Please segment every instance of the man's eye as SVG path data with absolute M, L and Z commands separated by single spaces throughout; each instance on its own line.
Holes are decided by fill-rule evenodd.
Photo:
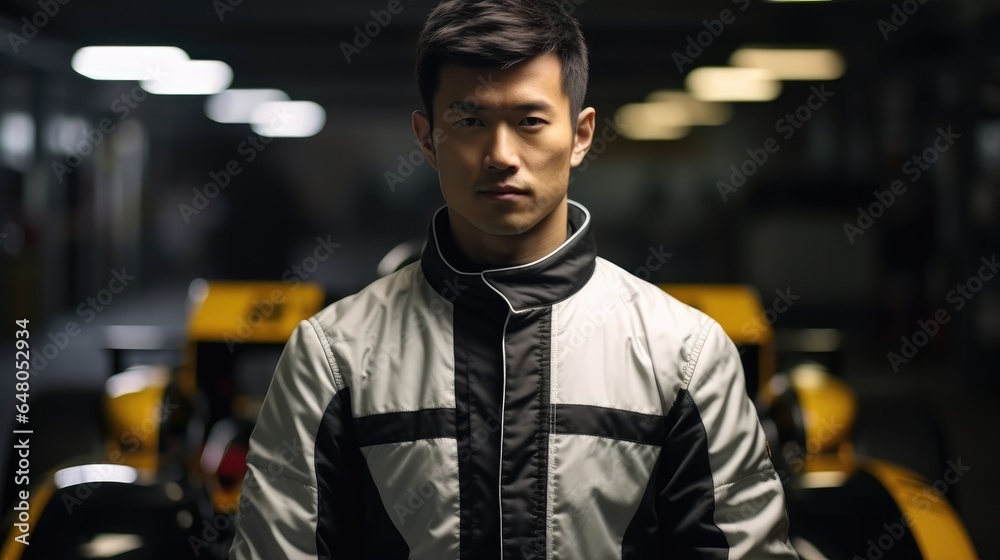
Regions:
M 456 121 L 456 125 L 460 127 L 472 127 L 476 126 L 481 122 L 478 118 L 469 117 L 465 118 Z
M 534 127 L 542 125 L 545 121 L 538 117 L 527 117 L 522 120 L 522 124 L 523 124 L 529 127 Z

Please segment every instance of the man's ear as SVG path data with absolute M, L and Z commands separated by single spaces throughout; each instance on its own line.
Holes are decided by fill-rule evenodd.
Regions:
M 434 144 L 430 121 L 426 115 L 421 110 L 417 110 L 412 113 L 412 125 L 413 131 L 419 143 L 424 155 L 432 167 L 436 170 L 438 169 L 436 157 L 436 148 Z
M 590 148 L 594 137 L 595 128 L 596 110 L 592 107 L 585 107 L 578 115 L 574 138 L 574 144 L 571 159 L 571 167 L 577 167 L 583 160 Z

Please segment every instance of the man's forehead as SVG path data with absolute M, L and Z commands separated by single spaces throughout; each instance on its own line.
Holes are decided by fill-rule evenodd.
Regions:
M 566 95 L 562 88 L 561 65 L 557 56 L 552 53 L 526 59 L 506 68 L 495 66 L 473 66 L 450 61 L 441 67 L 437 99 L 443 106 L 467 109 L 471 106 L 500 105 L 520 105 L 528 103 L 553 103 L 561 101 Z

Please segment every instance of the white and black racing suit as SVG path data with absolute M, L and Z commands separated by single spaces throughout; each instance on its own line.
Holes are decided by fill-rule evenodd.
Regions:
M 478 271 L 461 257 L 452 240 L 445 208 L 435 214 L 421 259 L 300 323 L 282 354 L 251 440 L 236 537 L 230 559 L 391 559 L 446 560 L 539 559 L 796 558 L 788 542 L 783 490 L 767 453 L 759 420 L 746 391 L 738 351 L 714 320 L 597 256 L 587 209 L 569 202 L 569 239 L 550 254 L 530 264 Z

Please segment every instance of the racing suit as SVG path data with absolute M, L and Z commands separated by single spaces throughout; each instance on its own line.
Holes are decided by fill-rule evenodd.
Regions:
M 421 259 L 300 323 L 284 349 L 252 436 L 232 559 L 531 559 L 796 558 L 788 541 L 783 489 L 769 458 L 756 412 L 747 396 L 738 351 L 714 320 L 597 256 L 587 209 L 570 201 L 568 239 L 549 255 L 529 264 L 482 271 L 463 258 L 452 240 L 446 208 L 435 213 Z

